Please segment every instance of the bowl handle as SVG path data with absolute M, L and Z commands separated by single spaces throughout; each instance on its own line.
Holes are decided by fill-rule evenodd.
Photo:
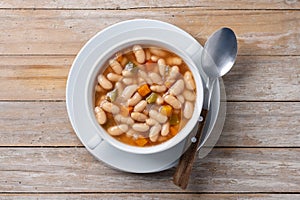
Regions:
M 92 150 L 96 148 L 96 147 L 102 143 L 103 139 L 97 134 L 96 134 L 91 138 L 89 139 L 87 143 L 87 147 Z

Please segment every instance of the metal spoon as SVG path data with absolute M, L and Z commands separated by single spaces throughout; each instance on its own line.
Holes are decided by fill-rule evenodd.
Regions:
M 211 97 L 215 81 L 220 77 L 226 74 L 232 67 L 235 61 L 237 53 L 237 42 L 236 37 L 234 33 L 231 29 L 227 28 L 221 28 L 208 38 L 203 50 L 201 59 L 202 67 L 204 71 L 208 77 L 207 82 L 204 89 L 204 97 L 203 108 L 200 116 L 198 122 L 198 130 L 196 134 L 192 139 L 192 143 L 186 151 L 181 157 L 175 173 L 173 179 L 174 184 L 182 188 L 182 189 L 186 189 L 189 179 L 193 164 L 195 160 L 197 149 L 200 143 L 203 129 L 206 121 L 206 116 L 210 107 Z

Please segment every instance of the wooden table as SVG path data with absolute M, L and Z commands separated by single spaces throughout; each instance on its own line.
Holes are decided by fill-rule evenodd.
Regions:
M 154 198 L 179 199 L 300 199 L 300 3 L 296 0 L 279 1 L 275 0 L 210 1 L 174 0 L 160 1 L 154 0 L 149 3 L 122 0 L 116 1 L 74 1 L 53 0 L 38 1 L 2 0 L 0 4 L 0 111 L 0 199 L 34 199 L 38 198 L 57 199 L 127 199 L 150 199 Z M 218 144 L 206 158 L 196 162 L 187 190 L 183 191 L 172 184 L 174 168 L 163 172 L 151 174 L 129 174 L 112 169 L 95 159 L 81 144 L 73 130 L 68 119 L 65 102 L 65 89 L 68 72 L 76 55 L 87 40 L 99 31 L 121 20 L 141 18 L 157 19 L 171 23 L 187 31 L 203 44 L 211 33 L 223 26 L 231 27 L 237 34 L 239 46 L 239 56 L 233 69 L 224 79 L 228 101 L 227 117 L 224 129 Z

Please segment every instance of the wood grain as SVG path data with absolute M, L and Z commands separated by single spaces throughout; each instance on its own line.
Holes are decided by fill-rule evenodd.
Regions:
M 148 18 L 162 20 L 173 24 L 183 29 L 195 37 L 202 45 L 214 31 L 224 26 L 228 26 L 236 32 L 238 38 L 239 48 L 239 55 L 299 55 L 300 50 L 300 11 L 296 10 L 292 11 L 262 10 L 249 11 L 245 10 L 205 10 L 195 7 L 191 8 L 150 9 L 116 10 L 8 10 L 0 10 L 0 17 L 5 19 L 5 23 L 0 23 L 0 43 L 2 44 L 0 48 L 0 55 L 30 55 L 35 54 L 42 55 L 49 54 L 53 55 L 62 54 L 70 54 L 75 55 L 88 40 L 99 31 L 108 26 L 124 20 L 138 18 Z
M 68 119 L 65 102 L 0 102 L 0 108 L 1 112 L 0 121 L 0 146 L 82 146 L 80 142 L 77 138 Z
M 244 0 L 238 1 L 230 0 L 226 1 L 208 0 L 199 1 L 187 0 L 169 0 L 161 1 L 157 0 L 147 1 L 128 1 L 124 0 L 112 1 L 102 1 L 100 2 L 95 0 L 85 1 L 79 1 L 73 0 L 69 1 L 59 0 L 53 1 L 49 0 L 41 1 L 29 0 L 25 1 L 19 0 L 1 0 L 0 8 L 10 9 L 8 8 L 18 8 L 25 9 L 23 8 L 47 9 L 51 8 L 52 9 L 121 9 L 154 8 L 186 7 L 200 7 L 204 9 L 299 9 L 300 5 L 299 1 L 289 0 L 272 0 L 268 1 L 260 0 Z
M 220 146 L 249 146 L 253 147 L 257 146 L 264 147 L 299 147 L 300 143 L 300 103 L 286 102 L 277 103 L 271 102 L 272 103 L 260 102 L 229 102 L 227 105 L 227 115 L 223 131 L 218 144 Z
M 172 182 L 172 176 L 174 169 L 168 170 L 160 173 L 146 174 L 136 174 L 124 173 L 113 169 L 96 160 L 83 148 L 41 148 L 37 149 L 25 148 L 6 148 L 0 150 L 0 173 L 1 179 L 0 192 L 10 191 L 11 193 L 16 192 L 80 192 L 137 192 L 144 193 L 153 192 L 157 193 L 166 192 L 182 192 Z M 253 192 L 262 192 L 271 193 L 275 192 L 286 193 L 297 192 L 300 190 L 299 169 L 300 165 L 298 161 L 300 154 L 300 149 L 287 149 L 257 148 L 253 149 L 241 148 L 219 148 L 213 150 L 206 159 L 196 161 L 187 191 L 199 193 L 204 192 L 242 192 L 246 193 Z
M 300 147 L 300 102 L 229 102 L 227 105 L 227 113 L 226 120 L 223 132 L 217 146 L 241 147 Z M 80 142 L 77 138 L 68 119 L 65 102 L 0 102 L 0 108 L 1 112 L 0 121 L 0 146 L 81 146 Z
M 108 194 L 103 193 L 97 194 L 82 194 L 77 194 L 4 194 L 0 194 L 0 198 L 3 200 L 11 200 L 15 199 L 19 200 L 23 199 L 30 200 L 42 199 L 49 200 L 61 200 L 65 199 L 72 200 L 76 199 L 89 200 L 107 199 L 108 200 L 137 200 L 144 199 L 142 200 L 165 199 L 174 199 L 183 200 L 181 199 L 196 200 L 202 199 L 209 200 L 213 200 L 217 199 L 222 200 L 237 200 L 235 199 L 244 200 L 273 200 L 291 199 L 291 200 L 300 198 L 300 194 L 159 194 L 161 193 L 153 194 L 148 194 L 146 193 L 142 194 L 136 193 L 132 193 L 118 194 L 120 193 Z
M 231 72 L 223 78 L 227 95 L 227 100 L 232 101 L 300 101 L 300 56 L 238 56 L 237 61 Z M 0 66 L 0 100 L 65 100 L 65 90 L 68 73 L 75 56 L 2 56 Z
M 230 72 L 226 75 L 223 78 L 226 90 L 227 100 L 232 101 L 257 101 L 255 100 L 264 101 L 300 101 L 300 57 L 286 56 L 281 57 L 271 56 L 238 56 L 236 63 Z
M 5 57 L 1 57 L 0 72 L 0 99 L 3 100 L 64 100 L 65 98 L 66 83 L 69 70 L 74 58 L 74 57 L 66 56 L 68 57 L 62 56 L 45 57 L 37 56 L 15 56 L 11 57 L 6 55 Z

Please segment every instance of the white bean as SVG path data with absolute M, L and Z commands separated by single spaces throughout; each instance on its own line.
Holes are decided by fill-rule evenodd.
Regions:
M 154 55 L 151 56 L 151 61 L 156 62 L 158 61 L 159 57 Z
M 113 82 L 117 82 L 121 80 L 122 78 L 122 76 L 114 73 L 108 73 L 107 75 L 107 79 Z
M 153 83 L 151 79 L 149 78 L 147 78 L 146 81 L 147 84 L 152 85 Z
M 106 101 L 103 101 L 100 106 L 101 106 L 102 109 L 107 112 L 114 114 L 118 114 L 120 111 L 119 107 L 110 102 Z
M 142 77 L 138 77 L 138 85 L 140 86 L 146 84 L 146 82 Z
M 127 70 L 123 70 L 122 72 L 122 76 L 125 77 L 132 77 L 133 75 L 133 73 Z
M 180 94 L 181 94 L 184 89 L 184 81 L 181 79 L 180 79 L 176 81 L 169 90 L 169 93 L 172 95 L 176 96 Z
M 164 103 L 164 99 L 159 95 L 158 95 L 155 103 L 158 105 L 162 105 Z
M 143 49 L 140 45 L 134 45 L 133 48 L 133 52 L 137 61 L 137 62 L 142 63 L 146 62 L 145 61 L 145 57 L 146 59 L 145 53 Z
M 155 110 L 150 110 L 149 113 L 150 118 L 151 118 L 159 122 L 160 123 L 165 123 L 167 121 L 168 117 L 160 113 Z
M 161 58 L 162 59 L 160 59 L 157 61 L 159 72 L 162 77 L 164 77 L 165 74 L 166 64 L 165 60 Z
M 147 50 L 146 48 L 145 53 L 146 60 L 150 60 L 151 58 L 151 54 L 148 48 Z
M 141 112 L 146 108 L 147 104 L 148 103 L 144 100 L 140 101 L 136 106 L 135 104 L 134 111 L 135 112 Z
M 176 80 L 174 79 L 167 79 L 164 84 L 167 88 L 170 88 Z
M 122 134 L 128 130 L 128 125 L 124 124 L 120 124 L 122 125 L 118 125 L 110 127 L 109 127 L 107 131 L 110 135 L 114 136 L 118 136 Z
M 121 66 L 123 67 L 128 63 L 128 59 L 126 57 L 122 56 L 122 58 L 120 62 Z
M 143 123 L 137 123 L 133 124 L 132 128 L 136 131 L 140 132 L 144 132 L 149 130 L 149 126 L 147 124 Z
M 122 94 L 122 93 L 124 89 L 123 85 L 121 84 L 123 83 L 118 82 L 116 83 L 115 84 L 115 85 L 116 90 L 117 88 L 118 94 Z
M 131 114 L 131 118 L 136 121 L 141 122 L 145 122 L 148 117 L 144 114 L 137 112 L 132 112 Z
M 107 96 L 103 95 L 99 97 L 98 97 L 95 102 L 96 107 L 97 106 L 100 106 L 102 102 L 107 98 L 105 97 Z
M 159 74 L 152 72 L 148 74 L 150 75 L 149 76 L 153 83 L 160 84 L 158 85 L 163 84 L 162 78 L 161 78 Z
M 121 124 L 125 124 L 132 125 L 134 124 L 134 120 L 132 118 L 123 116 L 120 114 L 118 114 L 114 116 L 115 121 Z
M 165 102 L 166 102 L 170 105 L 175 109 L 179 109 L 181 108 L 181 104 L 179 100 L 175 97 L 171 95 L 166 95 L 164 98 Z
M 195 101 L 196 97 L 195 93 L 193 91 L 189 90 L 185 90 L 183 93 L 184 98 L 189 101 Z
M 157 124 L 152 127 L 151 128 L 149 133 L 149 137 L 152 142 L 156 142 L 159 136 L 159 134 L 161 130 L 161 125 L 159 124 Z
M 129 85 L 133 84 L 134 81 L 133 78 L 123 78 L 122 81 L 125 85 Z
M 147 125 L 152 126 L 158 123 L 157 121 L 151 118 L 148 118 L 145 120 Z
M 192 117 L 193 113 L 193 104 L 191 102 L 187 101 L 186 100 L 183 112 L 183 114 L 186 119 L 190 119 Z
M 104 92 L 105 90 L 98 84 L 96 84 L 95 89 L 96 92 Z
M 167 89 L 165 85 L 151 85 L 150 88 L 151 90 L 158 93 L 165 92 Z
M 164 136 L 159 136 L 157 141 L 161 143 L 167 140 L 168 138 Z
M 175 66 L 171 67 L 171 68 L 169 72 L 169 77 L 167 78 L 172 79 L 176 79 L 179 74 L 179 70 L 178 66 Z
M 142 100 L 142 96 L 137 92 L 127 101 L 128 106 L 134 106 Z
M 144 113 L 142 114 L 149 115 L 149 110 L 145 109 L 141 112 Z
M 150 49 L 149 47 L 149 51 L 153 54 L 160 57 L 165 57 L 167 54 L 167 52 L 161 49 L 155 47 L 151 47 Z
M 139 70 L 138 73 L 138 75 L 142 78 L 150 85 L 154 84 L 153 83 L 152 81 L 148 76 L 148 75 L 145 71 L 141 70 Z
M 99 124 L 105 124 L 107 120 L 106 114 L 105 113 L 101 108 L 97 106 L 98 107 L 95 107 L 96 118 Z
M 130 138 L 133 137 L 133 135 L 137 132 L 132 129 L 130 129 L 126 132 L 126 136 Z
M 161 134 L 162 136 L 166 136 L 170 133 L 169 132 L 170 123 L 168 122 L 162 125 Z
M 186 73 L 185 71 L 184 78 L 185 84 L 187 89 L 192 90 L 194 90 L 196 88 L 195 83 L 193 79 L 193 77 L 191 73 L 192 72 L 187 71 Z
M 172 66 L 175 65 L 181 65 L 182 63 L 182 59 L 178 57 L 168 57 L 166 60 L 166 62 L 167 64 Z
M 137 89 L 139 87 L 136 85 L 130 85 L 128 86 L 124 89 L 122 93 L 122 97 L 126 100 L 130 98 L 134 93 Z
M 176 96 L 176 97 L 180 102 L 182 105 L 185 101 L 185 99 L 183 95 L 181 94 L 179 95 Z
M 118 61 L 114 59 L 111 59 L 109 62 L 109 64 L 115 73 L 120 74 L 122 73 L 122 67 Z
M 103 75 L 101 73 L 98 77 L 98 82 L 102 88 L 106 89 L 104 90 L 109 90 L 113 88 L 113 87 L 112 83 Z
M 171 85 L 175 82 L 177 78 L 180 73 L 179 72 L 179 68 L 176 66 L 172 66 L 170 70 L 167 78 L 165 82 L 165 84 L 167 88 L 171 87 Z

